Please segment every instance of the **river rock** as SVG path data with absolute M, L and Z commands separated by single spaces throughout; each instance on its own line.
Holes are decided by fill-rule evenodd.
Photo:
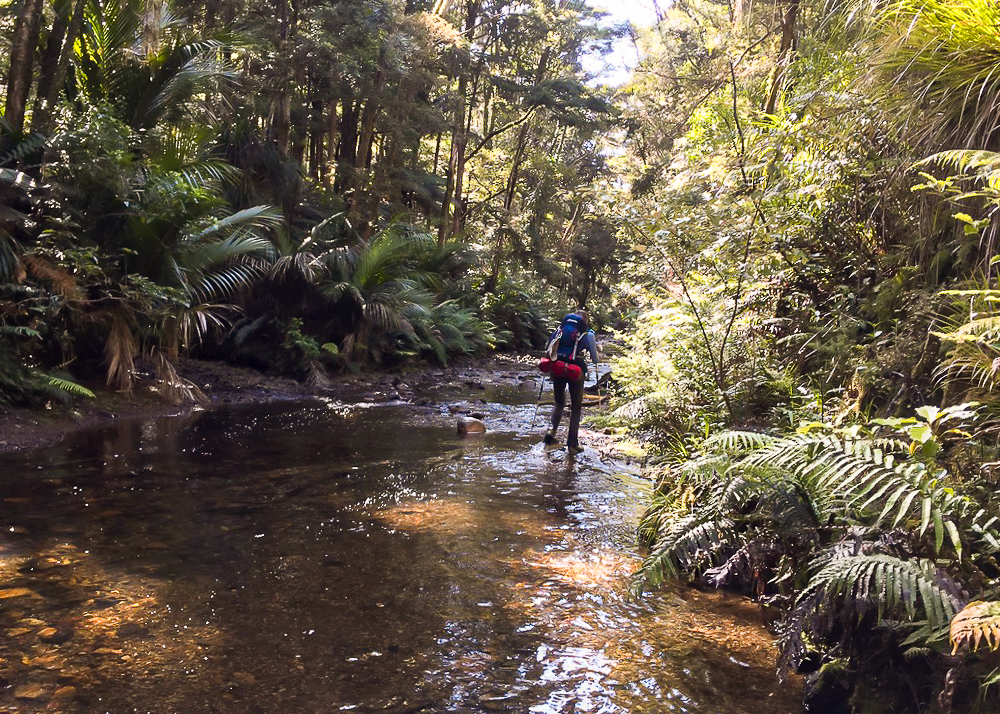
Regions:
M 14 692 L 14 697 L 17 699 L 30 700 L 38 700 L 46 697 L 46 689 L 38 684 L 33 684 L 29 683 L 16 688 Z
M 42 629 L 38 633 L 39 639 L 43 642 L 54 644 L 61 644 L 72 638 L 72 630 L 53 627 L 47 627 Z
M 57 701 L 64 701 L 72 699 L 76 697 L 77 691 L 76 687 L 72 686 L 63 686 L 56 690 L 52 698 Z
M 486 432 L 486 428 L 484 423 L 478 419 L 467 417 L 463 417 L 458 420 L 457 427 L 457 433 L 460 435 L 480 434 Z

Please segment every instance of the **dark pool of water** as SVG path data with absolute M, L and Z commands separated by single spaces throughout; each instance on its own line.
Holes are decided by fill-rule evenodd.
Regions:
M 591 451 L 574 460 L 536 445 L 541 424 L 530 392 L 477 394 L 466 405 L 483 413 L 487 435 L 460 439 L 448 408 L 313 401 L 214 410 L 183 417 L 116 424 L 35 453 L 0 455 L 0 625 L 7 635 L 0 647 L 0 709 L 11 712 L 296 713 L 343 712 L 795 712 L 798 695 L 773 677 L 774 652 L 753 608 L 740 600 L 679 589 L 637 604 L 626 595 L 626 579 L 635 566 L 634 527 L 645 487 L 632 466 Z

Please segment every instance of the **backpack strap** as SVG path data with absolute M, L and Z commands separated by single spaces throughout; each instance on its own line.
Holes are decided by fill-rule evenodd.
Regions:
M 555 360 L 558 358 L 558 350 L 563 331 L 562 325 L 561 324 L 553 334 L 547 346 L 546 351 L 550 359 Z
M 580 340 L 582 339 L 585 334 L 582 330 L 578 330 L 577 334 L 572 351 L 570 357 L 569 356 L 570 361 L 575 361 L 577 357 L 577 352 Z

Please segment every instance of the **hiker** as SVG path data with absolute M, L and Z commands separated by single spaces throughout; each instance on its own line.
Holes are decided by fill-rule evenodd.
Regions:
M 565 392 L 568 385 L 571 403 L 569 429 L 566 444 L 571 455 L 584 451 L 577 441 L 583 402 L 584 383 L 588 372 L 587 355 L 592 359 L 596 378 L 598 356 L 594 332 L 590 330 L 587 310 L 581 310 L 564 316 L 559 327 L 551 336 L 548 350 L 550 359 L 569 366 L 565 369 L 554 369 L 551 373 L 555 405 L 552 415 L 551 427 L 546 433 L 543 440 L 546 445 L 556 444 L 556 435 L 565 406 Z M 576 376 L 572 365 L 579 369 Z

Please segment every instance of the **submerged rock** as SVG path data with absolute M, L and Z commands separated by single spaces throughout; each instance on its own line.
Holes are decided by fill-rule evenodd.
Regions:
M 46 697 L 46 692 L 45 688 L 38 684 L 30 683 L 15 688 L 14 695 L 15 699 L 32 700 L 38 700 Z
M 457 429 L 457 433 L 460 435 L 481 434 L 486 432 L 485 424 L 479 419 L 468 417 L 463 417 L 458 420 Z

